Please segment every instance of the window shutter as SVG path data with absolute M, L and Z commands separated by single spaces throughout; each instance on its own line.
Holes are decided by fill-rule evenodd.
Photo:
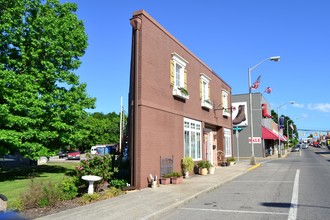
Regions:
M 170 85 L 173 86 L 174 86 L 174 61 L 172 60 L 170 60 Z
M 187 89 L 187 71 L 185 67 L 184 72 L 184 88 Z
M 200 79 L 200 99 L 202 99 L 203 91 L 203 87 L 202 89 L 203 85 L 203 82 L 201 78 Z

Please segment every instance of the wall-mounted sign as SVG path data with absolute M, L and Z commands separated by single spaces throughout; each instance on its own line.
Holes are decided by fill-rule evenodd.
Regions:
M 235 102 L 237 103 L 232 103 L 232 107 L 233 111 L 232 112 L 232 116 L 233 122 L 232 122 L 234 126 L 246 126 L 248 125 L 247 108 L 247 102 Z
M 261 137 L 253 137 L 253 143 L 261 143 Z M 248 140 L 249 143 L 251 143 L 251 137 L 249 137 Z

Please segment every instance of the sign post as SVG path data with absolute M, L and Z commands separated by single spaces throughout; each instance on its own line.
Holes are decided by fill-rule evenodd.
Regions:
M 241 128 L 236 126 L 236 127 L 233 128 L 233 129 L 236 133 L 236 139 L 237 147 L 236 145 L 237 149 L 237 160 L 239 163 L 239 131 L 243 129 Z

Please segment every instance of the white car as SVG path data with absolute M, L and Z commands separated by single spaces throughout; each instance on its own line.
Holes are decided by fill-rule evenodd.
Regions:
M 308 144 L 302 144 L 302 149 L 308 149 L 309 145 L 308 147 Z

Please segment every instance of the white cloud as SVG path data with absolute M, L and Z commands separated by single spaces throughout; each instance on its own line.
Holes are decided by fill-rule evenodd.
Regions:
M 305 113 L 301 114 L 301 119 L 306 119 L 308 116 L 308 114 L 303 114 Z
M 304 104 L 295 103 L 292 105 L 299 108 L 303 108 L 304 106 Z
M 330 112 L 330 103 L 319 103 L 315 104 L 308 104 L 308 108 L 311 110 L 314 110 L 324 112 Z

